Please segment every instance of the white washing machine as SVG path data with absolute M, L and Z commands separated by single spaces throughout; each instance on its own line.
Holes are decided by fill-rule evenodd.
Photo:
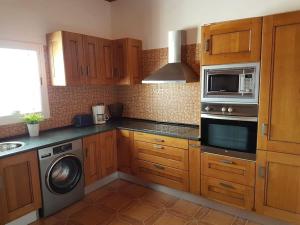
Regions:
M 40 211 L 40 216 L 48 216 L 77 201 L 84 197 L 84 180 L 83 163 L 82 140 L 75 140 L 73 141 L 50 147 L 38 150 L 40 168 L 41 184 L 43 201 L 43 205 Z

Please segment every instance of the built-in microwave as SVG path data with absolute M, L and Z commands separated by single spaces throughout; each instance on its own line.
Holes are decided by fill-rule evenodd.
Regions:
M 224 65 L 204 66 L 202 67 L 201 94 L 201 102 L 228 103 L 258 104 L 259 82 L 259 63 L 248 63 L 246 64 L 230 64 Z

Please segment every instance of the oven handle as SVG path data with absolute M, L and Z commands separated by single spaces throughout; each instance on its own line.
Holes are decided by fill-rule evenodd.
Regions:
M 218 119 L 222 120 L 226 120 L 243 121 L 256 122 L 258 121 L 257 117 L 251 117 L 237 116 L 233 116 L 219 115 L 205 114 L 201 114 L 201 118 Z

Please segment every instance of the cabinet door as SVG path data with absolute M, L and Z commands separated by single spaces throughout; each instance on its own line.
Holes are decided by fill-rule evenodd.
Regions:
M 189 176 L 190 188 L 190 192 L 197 195 L 200 195 L 201 188 L 200 184 L 201 170 L 201 152 L 200 148 L 201 144 L 199 141 L 189 141 Z
M 0 195 L 1 213 L 6 223 L 20 217 L 41 207 L 41 196 L 39 175 L 39 171 L 37 155 L 36 150 L 31 152 L 25 153 L 10 157 L 5 158 L 0 160 Z
M 120 171 L 131 174 L 132 172 L 132 168 L 131 163 L 132 165 L 133 149 L 133 131 L 125 130 L 118 130 L 117 133 L 117 152 L 118 170 Z
M 100 145 L 101 161 L 100 165 L 101 167 L 102 177 L 112 174 L 112 173 L 117 171 L 117 157 L 116 138 L 116 130 L 107 132 L 101 134 Z
M 300 224 L 300 156 L 280 153 L 263 151 L 257 151 L 257 163 L 258 165 L 257 170 L 256 193 L 256 210 L 263 214 L 287 220 L 295 224 Z
M 85 176 L 85 185 L 88 185 L 98 180 L 101 176 L 101 169 L 99 164 L 100 160 L 100 145 L 99 147 L 100 140 L 100 136 L 98 135 L 94 135 L 83 138 L 83 140 L 84 160 Z
M 128 55 L 127 53 L 128 61 L 128 74 L 130 77 L 130 84 L 136 84 L 141 83 L 142 77 L 142 43 L 140 40 L 128 39 Z M 126 78 L 122 78 L 124 79 L 128 81 Z
M 67 85 L 79 85 L 86 82 L 86 74 L 84 66 L 84 62 L 83 41 L 83 35 L 74 33 L 67 32 L 63 32 L 63 48 L 64 52 L 65 70 L 66 81 Z
M 101 62 L 101 72 L 102 80 L 104 84 L 112 84 L 114 83 L 113 68 L 113 42 L 109 40 L 103 39 L 102 40 L 101 38 L 99 48 L 100 46 Z
M 86 76 L 86 83 L 94 85 L 101 84 L 101 75 L 100 71 L 101 67 L 100 51 L 99 46 L 99 42 L 98 38 L 89 36 L 84 36 L 84 59 L 85 61 L 84 72 Z
M 250 18 L 252 19 L 247 19 L 218 23 L 205 26 L 202 27 L 202 65 L 225 64 L 232 63 L 251 62 L 255 62 L 260 61 L 261 38 L 261 34 L 262 18 Z
M 268 16 L 264 18 L 263 27 L 263 40 L 262 55 L 260 99 L 259 116 L 258 145 L 259 149 L 296 154 L 300 154 L 300 128 L 299 124 L 300 112 L 300 43 L 300 12 L 293 12 L 278 15 Z
M 124 79 L 127 78 L 127 70 L 126 43 L 126 39 L 121 39 L 113 41 L 113 64 L 114 62 L 113 71 L 113 76 L 116 83 L 120 84 L 129 83 L 129 79 L 127 80 Z

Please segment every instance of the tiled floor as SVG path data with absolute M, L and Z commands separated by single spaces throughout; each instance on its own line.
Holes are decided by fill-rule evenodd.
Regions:
M 50 217 L 32 223 L 32 225 L 259 225 L 233 215 L 228 214 L 201 206 L 163 193 L 154 191 L 135 184 L 130 183 L 122 180 L 117 180 L 104 187 L 93 192 L 88 195 L 81 201 L 69 207 Z

